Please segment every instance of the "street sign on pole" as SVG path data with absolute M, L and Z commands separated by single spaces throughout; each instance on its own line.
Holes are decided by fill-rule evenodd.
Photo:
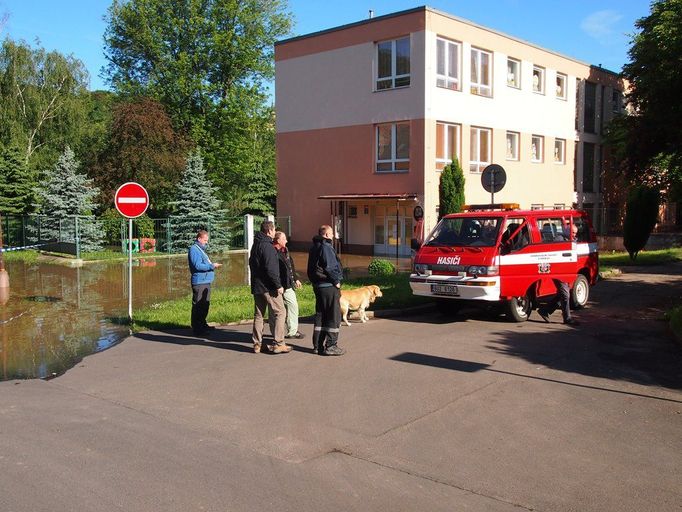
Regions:
M 137 218 L 145 213 L 149 205 L 149 195 L 145 188 L 140 184 L 133 182 L 127 182 L 119 187 L 116 192 L 114 200 L 116 209 L 125 217 L 130 218 Z
M 128 308 L 129 320 L 132 326 L 132 223 L 132 219 L 139 217 L 145 213 L 149 205 L 149 196 L 145 188 L 140 184 L 133 182 L 127 182 L 119 187 L 116 192 L 114 200 L 115 206 L 121 215 L 128 218 L 128 251 L 129 255 L 128 262 Z
M 483 171 L 481 177 L 482 186 L 487 191 L 491 193 L 491 204 L 494 204 L 494 193 L 499 192 L 506 185 L 506 173 L 503 167 L 497 164 L 489 164 Z

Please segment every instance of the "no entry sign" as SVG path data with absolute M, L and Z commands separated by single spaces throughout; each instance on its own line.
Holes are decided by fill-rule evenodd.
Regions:
M 144 214 L 149 205 L 149 197 L 145 188 L 141 185 L 135 182 L 127 182 L 119 187 L 116 192 L 114 200 L 116 209 L 124 216 L 128 218 L 136 218 Z

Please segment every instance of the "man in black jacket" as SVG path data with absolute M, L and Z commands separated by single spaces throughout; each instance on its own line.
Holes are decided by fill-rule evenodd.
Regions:
M 313 247 L 310 249 L 307 270 L 308 277 L 313 286 L 316 299 L 316 312 L 313 339 L 314 351 L 321 355 L 336 356 L 344 355 L 345 351 L 337 345 L 339 331 L 341 320 L 340 303 L 340 285 L 342 278 L 342 268 L 337 255 L 332 245 L 333 237 L 333 229 L 328 225 L 322 225 L 319 230 L 319 235 L 313 238 Z
M 265 311 L 269 308 L 269 314 L 274 317 L 274 344 L 267 347 L 274 353 L 288 353 L 292 348 L 284 343 L 285 328 L 285 317 L 286 313 L 283 298 L 283 289 L 280 278 L 278 255 L 272 244 L 275 231 L 274 221 L 264 221 L 261 225 L 260 232 L 256 233 L 249 259 L 249 266 L 251 274 L 251 292 L 254 296 L 254 317 L 252 335 L 255 353 L 261 352 Z

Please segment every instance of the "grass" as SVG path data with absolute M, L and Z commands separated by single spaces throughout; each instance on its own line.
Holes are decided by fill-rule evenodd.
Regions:
M 15 251 L 3 252 L 3 257 L 5 262 L 18 261 L 22 261 L 28 263 L 33 263 L 37 261 L 38 257 L 38 252 L 34 250 L 21 250 L 19 251 Z
M 344 282 L 344 288 L 350 289 L 375 283 L 381 287 L 383 295 L 371 307 L 376 310 L 402 308 L 427 303 L 429 298 L 413 296 L 409 284 L 409 273 L 401 273 L 382 277 L 371 276 L 352 279 Z M 138 331 L 149 329 L 168 329 L 190 327 L 191 293 L 184 298 L 157 303 L 135 312 L 133 330 Z M 224 288 L 213 288 L 208 321 L 224 324 L 253 318 L 253 298 L 247 285 Z M 303 317 L 313 315 L 315 307 L 314 293 L 311 285 L 305 284 L 297 293 L 299 308 L 299 315 Z
M 668 311 L 666 316 L 669 321 L 670 328 L 675 336 L 678 340 L 682 341 L 682 306 L 677 306 L 672 309 Z
M 648 251 L 641 251 L 635 260 L 631 260 L 627 252 L 619 252 L 609 253 L 603 252 L 599 254 L 600 267 L 612 267 L 640 265 L 647 266 L 682 261 L 682 248 L 671 248 L 667 249 Z

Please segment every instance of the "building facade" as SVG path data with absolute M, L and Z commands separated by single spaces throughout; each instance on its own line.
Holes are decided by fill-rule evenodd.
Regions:
M 338 231 L 343 252 L 408 256 L 414 223 L 414 207 L 423 206 L 425 232 L 434 227 L 438 218 L 438 188 L 441 170 L 456 156 L 461 163 L 466 178 L 465 193 L 467 203 L 490 203 L 491 197 L 481 185 L 481 171 L 492 162 L 506 169 L 506 186 L 494 196 L 495 202 L 513 202 L 527 208 L 569 207 L 573 204 L 600 207 L 601 134 L 608 120 L 621 111 L 622 86 L 615 74 L 427 7 L 422 7 L 279 42 L 275 47 L 277 132 L 278 215 L 292 216 L 292 247 L 306 247 L 321 223 L 332 223 Z

